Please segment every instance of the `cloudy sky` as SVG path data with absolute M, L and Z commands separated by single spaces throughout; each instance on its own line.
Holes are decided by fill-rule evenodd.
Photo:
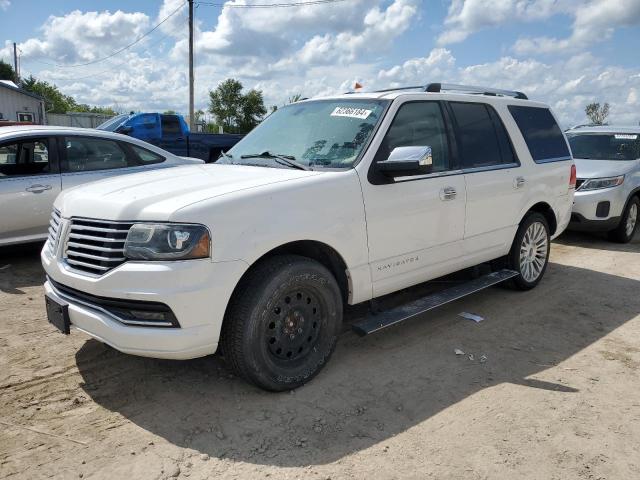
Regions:
M 345 0 L 310 6 L 283 8 L 233 8 L 238 5 L 301 2 L 297 0 L 196 0 L 196 107 L 207 109 L 207 92 L 227 77 L 239 78 L 245 86 L 263 90 L 267 105 L 280 104 L 296 92 L 308 97 L 349 90 L 356 79 L 368 89 L 442 81 L 510 88 L 525 91 L 531 98 L 551 103 L 565 126 L 585 121 L 584 106 L 591 101 L 610 102 L 612 123 L 640 123 L 640 0 Z M 53 82 L 80 102 L 115 107 L 120 110 L 187 110 L 187 9 L 183 0 L 0 0 L 0 58 L 13 62 L 12 42 L 17 42 L 21 53 L 21 73 Z M 162 22 L 160 26 L 130 48 L 123 49 Z

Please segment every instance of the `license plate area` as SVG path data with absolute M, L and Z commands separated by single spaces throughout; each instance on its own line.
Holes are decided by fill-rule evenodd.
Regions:
M 66 335 L 70 334 L 70 323 L 71 325 L 68 309 L 69 305 L 65 302 L 60 302 L 46 294 L 45 296 L 45 301 L 48 321 L 57 328 L 61 332 Z

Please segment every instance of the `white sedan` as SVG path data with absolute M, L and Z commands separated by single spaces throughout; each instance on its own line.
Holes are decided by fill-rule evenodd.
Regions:
M 47 238 L 50 215 L 54 200 L 61 191 L 82 184 L 114 176 L 190 164 L 205 163 L 201 160 L 177 156 L 147 143 L 127 136 L 105 131 L 90 129 L 44 126 L 3 126 L 0 130 L 0 246 L 43 240 Z

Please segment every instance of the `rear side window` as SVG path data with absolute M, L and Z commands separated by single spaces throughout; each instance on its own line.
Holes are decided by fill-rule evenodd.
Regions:
M 548 108 L 510 105 L 508 108 L 523 136 L 533 159 L 537 163 L 568 160 L 571 156 L 563 134 L 561 130 Z
M 508 136 L 500 118 L 490 106 L 480 103 L 473 103 L 451 102 L 450 105 L 457 123 L 457 135 L 462 161 L 463 168 L 473 168 L 504 165 L 517 163 Z
M 173 135 L 182 133 L 180 122 L 178 116 L 174 115 L 162 115 L 162 135 Z
M 139 159 L 140 163 L 146 165 L 159 163 L 164 162 L 165 158 L 155 153 L 138 146 L 130 144 L 130 146 Z

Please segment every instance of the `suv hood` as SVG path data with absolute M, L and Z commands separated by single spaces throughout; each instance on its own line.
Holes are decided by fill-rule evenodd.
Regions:
M 638 167 L 640 161 L 636 160 L 631 161 L 617 160 L 595 160 L 574 158 L 577 172 L 577 177 L 583 179 L 596 178 L 611 177 L 625 174 Z
M 322 172 L 262 167 L 208 164 L 183 166 L 150 171 L 107 179 L 63 191 L 54 204 L 64 217 L 83 217 L 113 220 L 152 220 L 156 221 L 169 220 L 172 213 L 186 206 L 205 200 L 271 184 L 296 180 L 321 174 Z

